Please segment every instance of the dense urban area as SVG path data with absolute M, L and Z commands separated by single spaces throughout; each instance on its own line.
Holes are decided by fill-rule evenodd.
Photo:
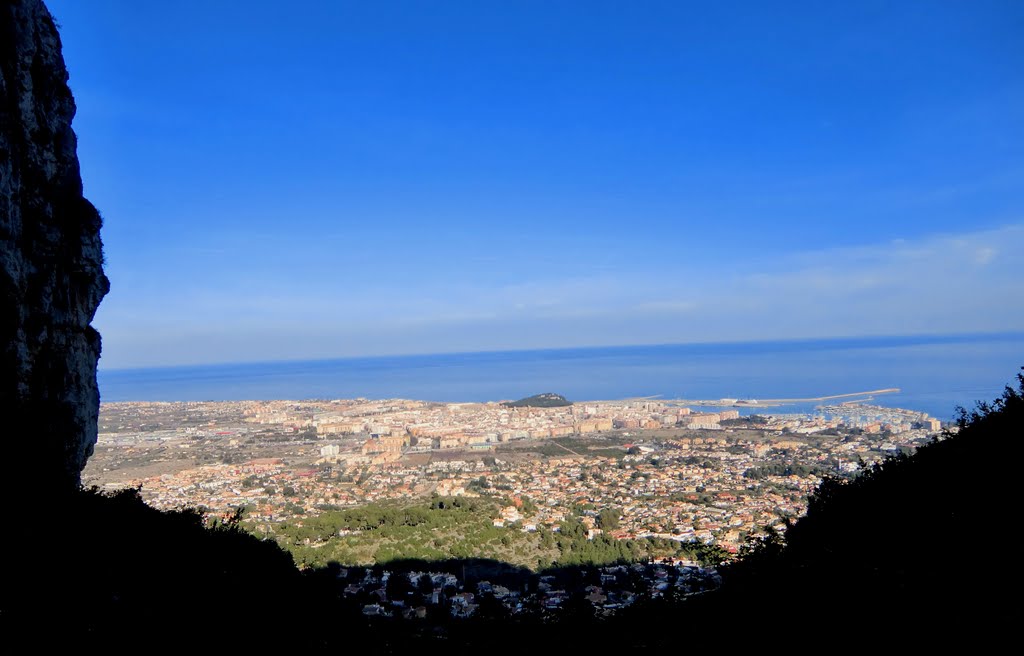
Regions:
M 138 486 L 147 502 L 159 508 L 198 507 L 214 521 L 233 521 L 261 538 L 274 540 L 290 551 L 299 567 L 334 567 L 350 598 L 368 615 L 423 616 L 438 609 L 453 616 L 472 616 L 482 605 L 519 613 L 528 608 L 555 610 L 582 598 L 598 612 L 608 614 L 646 595 L 694 594 L 716 585 L 715 566 L 767 531 L 784 532 L 788 521 L 804 513 L 807 496 L 825 476 L 847 476 L 892 452 L 912 450 L 941 431 L 940 422 L 921 413 L 854 402 L 820 406 L 811 414 L 742 415 L 735 407 L 698 412 L 677 403 L 650 399 L 552 404 L 546 394 L 544 407 L 504 403 L 438 403 L 398 399 L 378 400 L 108 403 L 101 407 L 99 443 L 84 475 L 86 483 L 108 489 Z M 470 558 L 505 564 L 505 570 L 448 571 L 428 564 Z M 584 579 L 570 584 L 544 572 L 562 566 L 590 566 Z

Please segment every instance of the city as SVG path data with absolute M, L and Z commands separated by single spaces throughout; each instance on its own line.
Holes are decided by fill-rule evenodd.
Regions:
M 109 489 L 138 486 L 147 502 L 159 508 L 200 507 L 212 521 L 234 521 L 258 537 L 273 540 L 290 552 L 300 568 L 327 568 L 335 571 L 346 598 L 369 616 L 423 617 L 428 611 L 468 618 L 482 605 L 490 612 L 560 612 L 562 605 L 585 599 L 597 614 L 611 614 L 639 599 L 698 594 L 717 585 L 716 566 L 769 532 L 781 532 L 805 511 L 807 498 L 825 476 L 847 477 L 890 453 L 910 451 L 940 434 L 941 422 L 922 413 L 855 402 L 819 406 L 813 414 L 741 415 L 733 408 L 707 413 L 653 399 L 575 403 L 559 407 L 513 407 L 500 403 L 436 403 L 401 399 L 359 400 L 142 403 L 103 404 L 96 452 L 83 475 L 85 483 Z M 509 571 L 451 572 L 429 564 L 469 558 L 503 563 Z M 545 571 L 565 565 L 585 566 L 585 581 L 557 581 Z
M 735 552 L 751 535 L 801 515 L 807 495 L 825 475 L 845 476 L 891 452 L 911 450 L 940 432 L 940 422 L 917 412 L 853 403 L 820 407 L 815 415 L 740 415 L 736 410 L 700 413 L 652 400 L 586 403 L 554 408 L 510 408 L 497 403 L 454 404 L 392 399 L 379 401 L 362 400 L 177 403 L 115 403 L 102 406 L 99 443 L 84 475 L 86 483 L 108 488 L 141 486 L 143 496 L 157 508 L 197 506 L 222 515 L 244 507 L 246 521 L 269 531 L 281 521 L 366 504 L 439 496 L 485 496 L 510 501 L 493 519 L 494 525 L 532 532 L 542 526 L 557 531 L 562 520 L 577 508 L 591 537 L 604 531 L 592 519 L 602 509 L 613 508 L 622 516 L 609 535 L 617 540 L 652 536 L 681 541 L 697 540 Z M 536 509 L 525 515 L 510 500 L 529 500 Z

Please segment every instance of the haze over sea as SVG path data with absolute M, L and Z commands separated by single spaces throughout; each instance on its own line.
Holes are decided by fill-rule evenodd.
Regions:
M 804 398 L 896 387 L 902 392 L 875 397 L 874 404 L 919 410 L 948 421 L 957 405 L 972 407 L 975 401 L 996 399 L 1024 362 L 1024 333 L 997 334 L 833 339 L 763 342 L 610 347 L 354 358 L 311 361 L 253 363 L 110 370 L 100 368 L 99 381 L 103 401 L 184 401 L 265 399 L 403 398 L 451 402 L 510 400 L 545 391 L 559 392 L 572 400 L 602 400 L 657 395 L 667 399 L 772 398 Z M 766 412 L 810 411 L 816 403 L 779 406 Z

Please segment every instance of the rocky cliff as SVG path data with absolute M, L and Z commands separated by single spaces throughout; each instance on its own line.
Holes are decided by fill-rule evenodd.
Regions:
M 95 369 L 100 352 L 100 335 L 89 325 L 110 284 L 103 272 L 99 213 L 84 197 L 71 121 L 76 111 L 54 21 L 41 0 L 0 0 L 0 349 L 0 410 L 3 414 L 4 481 L 12 482 L 26 473 L 49 489 L 75 487 L 96 440 L 99 399 Z

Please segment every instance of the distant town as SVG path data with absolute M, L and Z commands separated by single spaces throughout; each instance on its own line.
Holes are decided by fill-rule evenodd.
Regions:
M 943 431 L 940 421 L 918 412 L 850 401 L 818 406 L 812 414 L 741 414 L 735 407 L 707 413 L 657 398 L 573 403 L 547 393 L 518 403 L 441 403 L 400 399 L 376 400 L 109 403 L 101 405 L 99 441 L 83 475 L 85 483 L 108 489 L 139 486 L 146 501 L 157 508 L 199 507 L 214 519 L 239 518 L 244 529 L 289 549 L 300 567 L 337 567 L 348 597 L 368 615 L 422 616 L 430 608 L 455 616 L 473 616 L 483 597 L 512 613 L 530 607 L 556 610 L 565 599 L 582 599 L 605 615 L 644 596 L 696 594 L 716 585 L 715 565 L 767 531 L 781 531 L 806 509 L 807 497 L 825 476 L 848 476 L 891 453 L 910 451 Z M 427 568 L 401 572 L 379 569 L 379 564 L 405 558 L 435 559 L 484 557 L 537 573 L 533 583 L 524 587 Z M 543 574 L 545 568 L 565 564 L 594 566 L 592 585 L 567 589 Z
M 289 518 L 370 503 L 431 496 L 486 496 L 532 500 L 538 509 L 527 516 L 511 504 L 493 518 L 495 526 L 513 525 L 530 532 L 543 525 L 555 530 L 571 509 L 585 505 L 596 513 L 609 506 L 622 514 L 613 538 L 633 538 L 654 535 L 676 540 L 699 540 L 734 552 L 750 535 L 803 513 L 807 495 L 825 475 L 847 475 L 891 452 L 912 449 L 941 431 L 940 421 L 918 412 L 856 403 L 820 406 L 814 414 L 741 416 L 736 408 L 704 413 L 656 400 L 585 402 L 559 407 L 510 407 L 497 403 L 435 403 L 403 399 L 357 400 L 172 403 L 110 403 L 101 407 L 99 442 L 84 474 L 87 483 L 107 488 L 141 486 L 144 497 L 155 507 L 199 506 L 218 514 L 244 507 L 247 521 L 270 526 Z M 591 521 L 587 530 L 601 532 Z

